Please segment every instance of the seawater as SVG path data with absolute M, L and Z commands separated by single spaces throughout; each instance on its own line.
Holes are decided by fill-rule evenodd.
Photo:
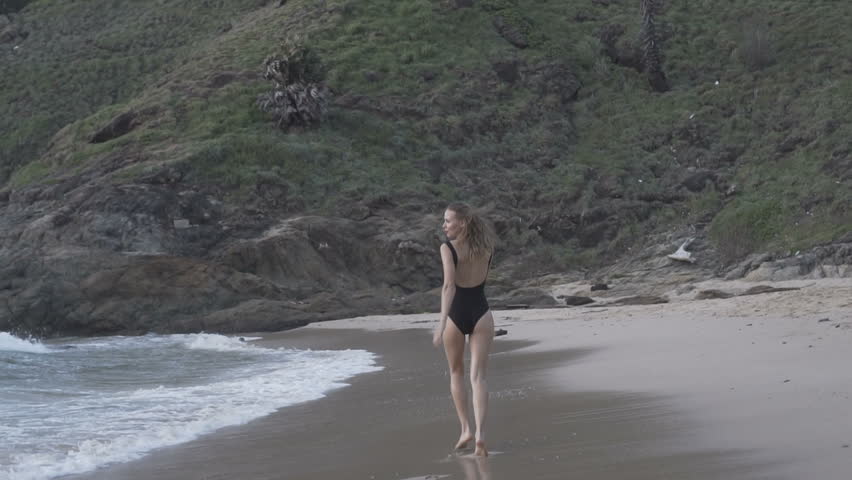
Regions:
M 253 346 L 252 339 L 211 334 L 151 335 L 136 337 L 103 337 L 43 343 L 0 333 L 0 480 L 38 480 L 90 471 L 109 464 L 137 459 L 154 449 L 179 444 L 227 426 L 243 424 L 287 406 L 320 398 L 330 391 L 347 385 L 343 382 L 358 374 L 380 370 L 373 353 L 362 350 L 321 351 Z

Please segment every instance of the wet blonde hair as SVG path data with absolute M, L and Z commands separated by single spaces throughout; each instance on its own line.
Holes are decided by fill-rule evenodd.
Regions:
M 490 224 L 486 221 L 468 205 L 463 203 L 452 203 L 446 209 L 455 213 L 457 218 L 464 222 L 465 226 L 463 236 L 468 249 L 468 258 L 478 258 L 490 256 L 493 253 L 495 244 L 495 234 Z

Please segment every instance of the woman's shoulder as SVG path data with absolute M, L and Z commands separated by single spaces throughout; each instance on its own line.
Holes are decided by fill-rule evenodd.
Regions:
M 453 265 L 457 265 L 459 261 L 459 256 L 455 247 L 451 241 L 447 240 L 447 241 L 443 242 L 440 248 L 441 254 L 443 256 L 445 251 L 452 255 Z

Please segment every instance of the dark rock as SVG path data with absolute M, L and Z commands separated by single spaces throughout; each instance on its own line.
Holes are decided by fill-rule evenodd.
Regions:
M 745 151 L 745 147 L 741 145 L 732 145 L 714 144 L 711 150 L 708 163 L 713 166 L 724 166 L 733 165 L 737 160 Z
M 169 165 L 159 169 L 152 173 L 143 176 L 137 179 L 138 182 L 143 183 L 159 185 L 174 184 L 181 182 L 188 170 L 188 166 L 182 164 L 180 165 Z
M 693 192 L 699 192 L 703 191 L 708 183 L 712 184 L 717 180 L 717 176 L 714 172 L 706 170 L 699 170 L 686 177 L 681 183 L 684 187 Z
M 626 297 L 607 304 L 608 305 L 617 306 L 640 305 L 646 305 L 668 303 L 669 301 L 667 298 L 663 297 L 648 295 L 640 295 L 638 296 Z
M 440 309 L 441 293 L 439 288 L 421 292 L 415 292 L 405 297 L 401 301 L 401 313 L 420 313 L 433 312 Z
M 800 136 L 794 135 L 784 139 L 778 146 L 777 149 L 779 153 L 789 153 L 793 151 L 801 145 L 808 143 L 811 140 Z
M 506 295 L 497 297 L 490 303 L 497 305 L 514 305 L 521 304 L 531 308 L 547 306 L 553 306 L 557 304 L 556 300 L 544 290 L 537 288 L 522 288 L 513 291 Z
M 619 178 L 609 175 L 601 178 L 596 182 L 594 184 L 593 188 L 594 192 L 598 197 L 609 198 L 619 198 L 623 197 L 623 187 Z
M 262 180 L 257 183 L 255 187 L 256 196 L 264 203 L 262 204 L 273 207 L 285 206 L 289 191 L 289 186 L 285 183 L 281 182 L 270 179 L 271 180 Z
M 537 231 L 540 236 L 545 239 L 552 242 L 564 242 L 576 236 L 577 231 L 580 226 L 580 220 L 576 215 L 566 214 L 559 212 L 544 213 L 537 217 L 529 224 L 528 229 Z
M 292 302 L 260 299 L 253 299 L 241 303 L 233 307 L 216 311 L 206 315 L 190 317 L 176 321 L 171 331 L 187 333 L 201 331 L 227 333 L 234 333 L 252 331 L 280 331 L 300 327 L 320 318 L 319 315 L 301 311 Z
M 90 143 L 103 143 L 119 137 L 128 133 L 135 127 L 134 122 L 137 116 L 136 112 L 130 111 L 121 114 L 112 119 L 109 124 L 102 128 L 92 136 Z
M 760 267 L 763 263 L 772 259 L 772 255 L 765 253 L 758 253 L 760 254 L 755 254 L 748 257 L 735 267 L 728 271 L 724 278 L 727 280 L 733 280 L 742 278 L 752 271 Z
M 819 323 L 828 322 L 831 320 L 828 318 L 823 318 L 816 321 Z
M 507 330 L 503 329 L 496 329 L 494 337 L 506 335 L 508 333 Z
M 370 216 L 371 214 L 370 208 L 363 204 L 359 203 L 351 203 L 342 207 L 341 212 L 342 216 L 349 219 L 359 221 L 364 220 Z
M 628 43 L 623 45 L 618 42 L 626 30 L 625 25 L 615 24 L 604 25 L 599 34 L 599 39 L 603 47 L 604 54 L 610 58 L 614 64 L 636 69 L 641 72 L 643 70 L 642 55 L 636 45 Z
M 576 236 L 580 247 L 587 248 L 601 245 L 605 242 L 612 239 L 615 235 L 617 231 L 617 226 L 613 223 L 603 222 L 600 223 L 584 226 L 579 229 Z
M 504 82 L 512 84 L 516 82 L 520 77 L 520 62 L 515 59 L 510 60 L 500 61 L 494 63 L 492 67 L 499 78 Z
M 698 292 L 695 296 L 695 300 L 718 299 L 725 299 L 734 296 L 732 293 L 725 292 L 720 290 L 708 289 L 710 290 L 702 290 Z
M 523 49 L 529 47 L 529 42 L 526 35 L 522 31 L 512 24 L 505 18 L 501 15 L 496 15 L 493 20 L 493 24 L 499 34 L 515 47 Z
M 563 299 L 566 305 L 573 306 L 579 306 L 588 304 L 596 302 L 594 300 L 588 297 L 580 296 L 560 296 L 559 298 Z
M 839 147 L 832 152 L 830 158 L 822 164 L 821 170 L 827 174 L 842 181 L 852 180 L 852 144 L 848 144 Z
M 19 29 L 16 25 L 12 24 L 5 27 L 0 27 L 0 44 L 14 42 L 19 36 Z
M 739 295 L 744 296 L 761 294 L 796 290 L 800 290 L 800 288 L 785 288 L 773 287 L 765 285 L 758 285 L 748 289 L 744 292 Z
M 529 84 L 531 89 L 542 95 L 554 95 L 558 97 L 561 104 L 565 105 L 576 100 L 582 85 L 579 79 L 574 73 L 572 68 L 567 64 L 560 62 L 550 62 L 533 65 L 524 69 L 523 74 L 527 84 Z
M 429 69 L 425 70 L 420 71 L 420 76 L 423 81 L 429 82 L 437 78 L 438 74 L 436 71 Z
M 428 248 L 427 229 L 420 230 L 423 240 L 415 236 L 400 237 L 385 234 L 379 239 L 373 237 L 379 234 L 383 220 L 374 216 L 359 222 L 344 219 L 309 216 L 302 216 L 282 222 L 259 239 L 231 244 L 220 253 L 218 261 L 239 271 L 257 275 L 288 288 L 311 292 L 347 290 L 352 291 L 366 290 L 373 284 L 394 284 L 405 278 L 400 286 L 409 293 L 428 290 L 440 283 L 441 270 L 435 266 L 438 247 Z
M 214 75 L 209 81 L 208 86 L 215 89 L 221 88 L 235 81 L 239 78 L 239 75 L 233 72 L 219 72 Z
M 382 80 L 383 76 L 380 72 L 375 71 L 371 70 L 363 71 L 363 75 L 366 80 L 371 83 L 376 83 Z
M 596 283 L 598 284 L 593 284 L 590 289 L 592 291 L 608 290 L 609 288 L 608 284 L 602 283 Z
M 662 192 L 641 192 L 636 195 L 637 199 L 644 202 L 658 202 L 667 204 L 671 204 L 685 200 L 685 196 L 673 191 L 664 191 Z

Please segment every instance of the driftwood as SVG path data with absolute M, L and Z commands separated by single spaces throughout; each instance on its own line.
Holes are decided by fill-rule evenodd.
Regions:
M 280 55 L 271 55 L 264 60 L 264 78 L 273 83 L 273 90 L 259 95 L 257 99 L 257 105 L 262 111 L 272 114 L 278 127 L 287 132 L 292 126 L 309 126 L 320 122 L 326 113 L 330 98 L 330 92 L 324 81 L 324 70 L 321 63 L 314 53 L 307 47 L 295 42 L 285 44 L 285 53 Z

